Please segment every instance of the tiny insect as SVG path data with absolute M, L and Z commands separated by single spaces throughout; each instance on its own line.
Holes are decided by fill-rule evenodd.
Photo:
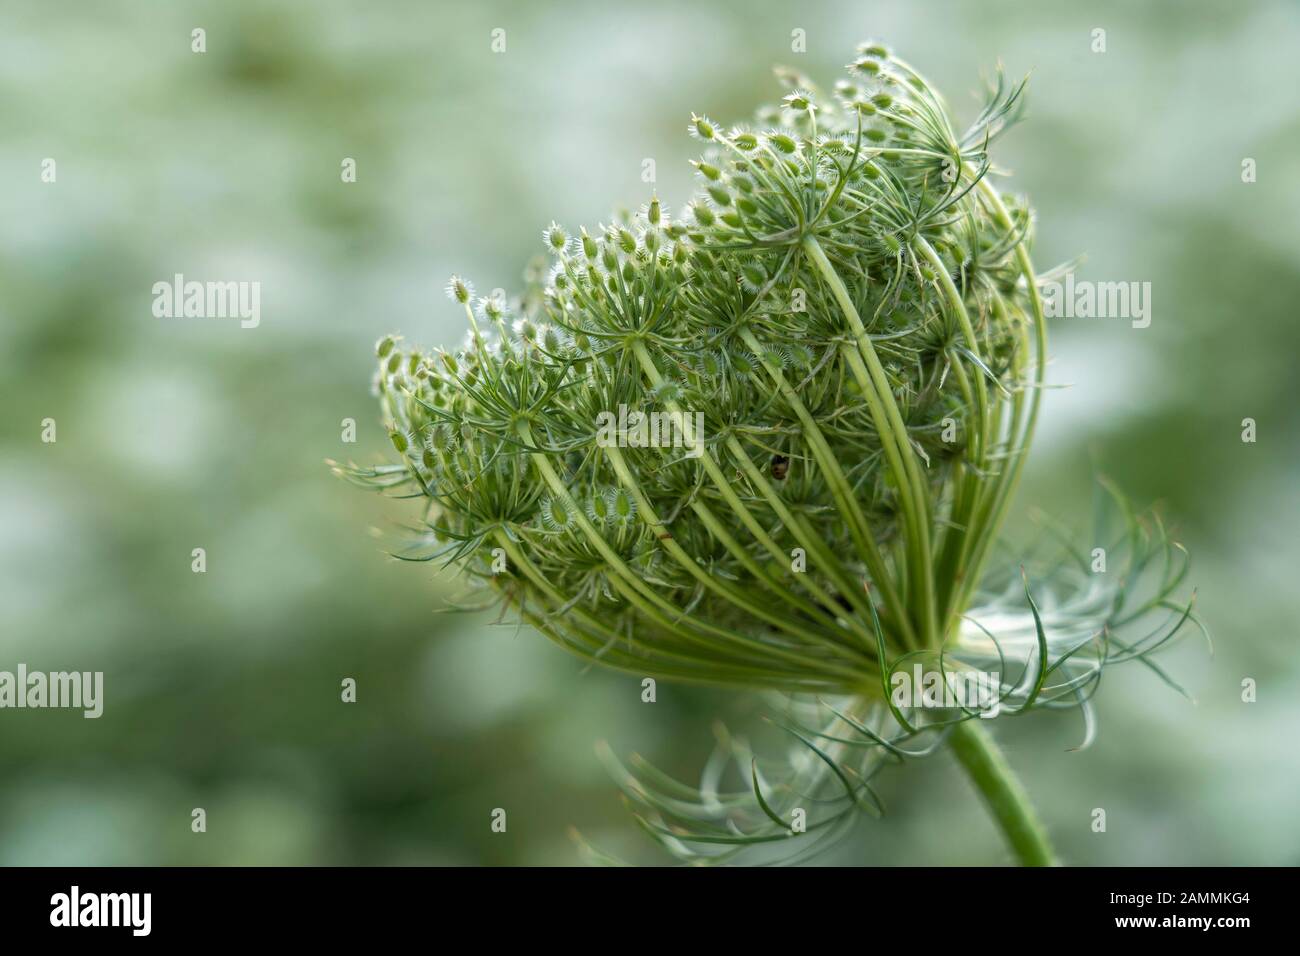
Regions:
M 779 454 L 773 456 L 770 467 L 770 473 L 773 479 L 778 480 L 784 480 L 789 470 L 789 458 Z

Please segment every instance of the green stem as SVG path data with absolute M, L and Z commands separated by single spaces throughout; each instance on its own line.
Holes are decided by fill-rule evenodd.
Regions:
M 1044 828 L 1029 800 L 1027 793 L 987 731 L 973 718 L 955 725 L 948 740 L 951 748 L 972 782 L 978 790 L 1021 864 L 1028 866 L 1052 866 L 1059 865 Z
M 777 562 L 783 562 L 789 558 L 777 545 L 740 498 L 708 448 L 703 447 L 700 462 L 726 503 L 754 536 Z M 663 385 L 664 380 L 649 352 L 642 341 L 634 341 L 631 347 L 650 383 L 657 388 Z M 715 528 L 720 527 L 709 508 L 699 500 L 691 504 L 714 536 L 722 540 Z M 832 597 L 811 579 L 802 582 L 827 609 L 834 606 Z M 815 617 L 822 613 L 792 591 L 788 591 L 790 598 L 803 606 L 806 612 Z M 722 543 L 749 568 L 752 562 L 745 552 L 733 544 Z M 772 581 L 769 575 L 751 569 L 751 573 L 768 584 L 773 591 L 781 591 L 780 583 Z M 868 636 L 859 621 L 849 621 L 849 625 L 862 636 Z M 665 403 L 669 411 L 684 414 L 677 402 L 669 400 Z M 728 438 L 728 447 L 736 447 L 734 438 Z M 753 466 L 747 457 L 742 456 L 744 464 Z M 850 588 L 849 594 L 856 593 L 856 588 Z
M 660 542 L 660 546 L 686 571 L 704 587 L 709 589 L 745 612 L 761 619 L 776 628 L 815 644 L 829 641 L 838 652 L 853 657 L 848 648 L 805 626 L 790 614 L 787 606 L 784 612 L 761 604 L 742 589 L 717 576 L 713 575 L 696 561 L 676 542 L 667 526 L 660 518 L 617 447 L 607 447 L 602 450 L 614 469 L 621 483 L 634 498 L 641 518 Z M 803 652 L 781 652 L 795 661 L 806 659 Z
M 762 347 L 750 329 L 741 329 L 742 339 L 755 355 L 799 419 L 814 457 L 825 476 L 830 490 L 876 586 L 880 590 L 891 618 L 898 626 L 909 646 L 917 646 L 910 619 L 887 570 L 882 555 L 856 499 L 854 492 L 824 436 L 794 388 L 789 384 L 779 369 L 764 357 Z
M 999 481 L 984 528 L 986 540 L 979 543 L 960 586 L 958 599 L 951 604 L 955 608 L 965 608 L 979 580 L 983 565 L 991 549 L 992 537 L 1000 528 L 1023 471 L 1028 448 L 1034 435 L 1044 389 L 1047 354 L 1046 325 L 1044 307 L 1035 272 L 1025 244 L 1022 238 L 1016 245 L 1017 261 L 1025 280 L 1030 301 L 1035 343 L 1035 366 L 1033 383 L 1029 387 L 1030 397 L 1022 431 L 1017 436 L 1014 427 L 1008 441 L 1009 462 L 1004 466 L 1009 473 Z M 1009 232 L 1015 231 L 1015 224 L 997 192 L 985 178 L 978 183 L 979 191 L 998 223 Z
M 845 345 L 846 358 L 867 402 L 887 459 L 895 476 L 904 522 L 910 531 L 906 557 L 911 564 L 919 596 L 920 617 L 917 622 L 923 644 L 936 639 L 933 567 L 930 547 L 926 485 L 919 471 L 907 430 L 883 367 L 846 286 L 815 237 L 810 235 L 804 238 L 803 247 L 832 292 L 857 342 L 858 349 Z

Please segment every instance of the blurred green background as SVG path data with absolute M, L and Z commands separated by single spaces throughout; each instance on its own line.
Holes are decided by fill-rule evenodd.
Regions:
M 93 721 L 69 711 L 0 711 L 0 864 L 572 864 L 580 860 L 567 827 L 634 861 L 665 861 L 631 825 L 592 749 L 599 737 L 689 778 L 702 768 L 717 716 L 744 728 L 762 701 L 660 684 L 658 704 L 642 704 L 635 679 L 587 671 L 534 634 L 483 615 L 440 614 L 456 582 L 384 556 L 411 511 L 336 481 L 323 459 L 375 460 L 386 446 L 369 388 L 374 340 L 390 330 L 433 345 L 459 342 L 464 318 L 440 291 L 450 272 L 514 290 L 547 222 L 592 223 L 646 198 L 641 159 L 656 159 L 659 195 L 675 210 L 690 196 L 689 111 L 737 121 L 777 92 L 769 67 L 787 62 L 831 85 L 859 39 L 882 37 L 941 86 L 963 122 L 974 117 L 980 70 L 1032 71 L 1029 119 L 995 153 L 1039 211 L 1038 268 L 1087 254 L 1080 278 L 1153 282 L 1153 324 L 1137 331 L 1122 320 L 1056 320 L 1051 393 L 1014 522 L 1036 506 L 1069 521 L 1085 518 L 1096 461 L 1141 503 L 1161 498 L 1194 558 L 1200 608 L 1217 638 L 1214 659 L 1193 639 L 1162 661 L 1199 700 L 1194 706 L 1133 664 L 1103 681 L 1099 743 L 1077 754 L 1078 715 L 999 722 L 998 731 L 1069 862 L 1084 864 L 1300 864 L 1300 660 L 1296 642 L 1300 445 L 1295 409 L 1300 253 L 1299 5 L 1292 3 L 723 2 L 587 3 L 98 2 L 65 5 L 5 0 L 0 34 L 0 668 L 104 670 L 105 716 Z M 887 818 L 865 823 L 827 862 L 975 864 L 1008 860 L 999 837 L 944 754 L 882 776 Z M 153 318 L 151 285 L 173 276 L 261 281 L 262 324 Z M 1107 808 L 1108 833 L 1090 832 L 1091 808 Z M 490 832 L 492 808 L 508 809 L 508 833 Z M 191 808 L 207 809 L 208 833 L 191 833 Z M 358 703 L 340 703 L 342 678 L 358 681 Z M 1257 419 L 1258 443 L 1241 443 L 1242 418 Z M 340 442 L 340 421 L 357 419 L 357 444 Z M 1242 678 L 1258 681 L 1258 703 L 1241 703 Z M 192 28 L 207 30 L 207 53 L 190 53 Z M 58 443 L 40 442 L 43 418 L 57 419 Z M 1242 158 L 1258 161 L 1258 183 L 1241 182 Z M 358 182 L 340 182 L 342 158 L 357 160 Z M 207 574 L 190 572 L 194 547 L 207 549 Z M 791 53 L 792 29 L 807 31 L 807 53 Z M 40 182 L 44 158 L 57 160 L 57 183 Z M 494 27 L 506 29 L 506 53 L 488 49 Z M 1107 52 L 1090 51 L 1096 27 L 1107 30 Z

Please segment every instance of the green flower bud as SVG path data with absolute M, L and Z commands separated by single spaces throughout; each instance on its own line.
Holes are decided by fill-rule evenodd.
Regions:
M 693 161 L 693 164 L 700 173 L 707 179 L 711 181 L 717 181 L 721 176 L 720 170 L 708 163 L 703 161 Z
M 552 253 L 558 255 L 566 250 L 568 243 L 568 237 L 564 230 L 556 222 L 552 221 L 549 226 L 544 229 L 542 235 L 545 244 Z
M 796 141 L 786 134 L 777 132 L 767 135 L 768 142 L 781 153 L 789 154 L 793 154 L 798 147 Z
M 569 512 L 567 507 L 562 500 L 548 496 L 542 501 L 540 510 L 544 525 L 551 530 L 566 530 L 573 524 L 573 517 Z
M 471 284 L 458 276 L 452 275 L 445 288 L 448 297 L 457 302 L 464 304 L 469 302 L 473 294 L 473 288 Z
M 785 96 L 783 100 L 788 109 L 799 111 L 808 111 L 813 107 L 811 95 L 804 91 L 795 91 Z
M 713 141 L 717 134 L 716 127 L 705 117 L 694 114 L 692 114 L 689 130 L 693 135 L 702 140 L 709 141 Z
M 632 521 L 636 514 L 636 508 L 635 501 L 627 490 L 621 488 L 614 491 L 609 507 L 610 518 L 622 525 L 629 525 Z

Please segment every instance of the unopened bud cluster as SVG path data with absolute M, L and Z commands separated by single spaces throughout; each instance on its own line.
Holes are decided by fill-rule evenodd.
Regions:
M 440 555 L 460 562 L 551 638 L 588 659 L 638 674 L 784 690 L 875 692 L 885 656 L 936 649 L 950 636 L 994 535 L 1024 436 L 1027 370 L 1034 367 L 1032 301 L 1025 265 L 1031 222 L 1027 209 L 989 190 L 987 145 L 1013 116 L 1020 90 L 998 91 L 970 131 L 958 135 L 940 97 L 917 73 L 879 44 L 865 44 L 829 97 L 805 77 L 782 70 L 788 93 L 749 124 L 729 127 L 693 114 L 687 128 L 705 151 L 695 162 L 700 192 L 675 216 L 654 196 L 638 211 L 598 227 L 569 230 L 553 221 L 541 235 L 554 266 L 516 300 L 476 296 L 471 283 L 453 276 L 445 291 L 467 314 L 469 338 L 455 351 L 421 351 L 391 336 L 379 341 L 377 388 L 397 459 L 393 466 L 353 472 L 362 481 L 426 499 L 428 528 Z M 597 420 L 621 406 L 649 411 L 703 410 L 705 451 L 697 458 L 669 448 L 605 447 L 597 443 Z

